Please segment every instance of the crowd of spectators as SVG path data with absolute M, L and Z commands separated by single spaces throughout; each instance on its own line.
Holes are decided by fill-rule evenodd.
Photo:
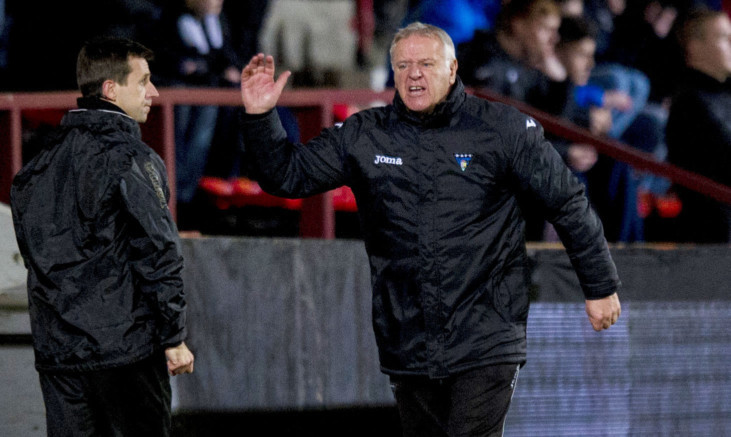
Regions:
M 258 51 L 273 53 L 280 67 L 294 71 L 292 86 L 357 86 L 379 90 L 390 85 L 388 45 L 397 28 L 418 20 L 444 28 L 456 44 L 460 76 L 467 87 L 488 88 L 589 129 L 593 134 L 619 140 L 664 161 L 668 154 L 665 135 L 671 100 L 684 71 L 684 52 L 674 35 L 689 13 L 701 7 L 713 11 L 728 10 L 730 2 L 718 0 L 409 0 L 130 0 L 45 2 L 0 0 L 0 89 L 7 91 L 75 90 L 74 57 L 84 40 L 100 35 L 129 37 L 150 47 L 158 54 L 152 68 L 157 86 L 236 86 L 241 67 Z M 669 219 L 682 207 L 669 180 L 636 171 L 630 165 L 601 156 L 590 146 L 551 137 L 556 149 L 587 187 L 590 199 L 605 223 L 608 240 L 629 242 L 666 237 L 651 226 L 658 216 Z M 176 107 L 177 189 L 179 203 L 189 205 L 198 191 L 198 181 L 206 171 L 229 177 L 245 172 L 239 161 L 240 137 L 236 134 L 234 108 Z M 550 226 L 529 222 L 528 239 L 552 239 Z M 728 79 L 721 89 L 728 93 Z

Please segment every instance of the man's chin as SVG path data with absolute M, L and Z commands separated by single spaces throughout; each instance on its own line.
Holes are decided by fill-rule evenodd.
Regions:
M 140 122 L 138 123 L 143 123 L 147 121 L 149 113 L 150 112 L 149 109 L 147 110 L 140 112 L 142 113 L 137 114 L 137 117 L 135 117 L 136 121 Z
M 429 105 L 423 102 L 417 101 L 408 101 L 408 100 L 404 102 L 406 106 L 409 110 L 413 112 L 420 113 L 429 112 Z

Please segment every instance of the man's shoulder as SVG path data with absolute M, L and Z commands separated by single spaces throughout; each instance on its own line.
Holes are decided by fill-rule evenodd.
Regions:
M 391 116 L 395 116 L 392 105 L 388 104 L 380 104 L 358 111 L 347 118 L 341 123 L 336 124 L 336 127 L 343 128 L 348 132 L 359 132 L 364 128 L 379 127 L 377 126 L 388 127 L 392 121 Z
M 507 104 L 471 95 L 467 95 L 465 105 L 465 110 L 471 113 L 487 124 L 506 127 L 507 128 L 515 125 L 520 126 L 525 125 L 527 120 L 532 119 L 514 107 Z
M 104 169 L 107 175 L 111 176 L 130 169 L 136 157 L 143 157 L 153 154 L 152 149 L 143 142 L 134 132 L 119 127 L 115 120 L 120 116 L 116 116 L 108 119 L 109 123 L 91 122 L 86 124 L 77 122 L 64 123 L 59 127 L 51 140 L 51 149 L 56 148 L 58 154 L 73 156 L 74 166 L 79 169 Z M 93 117 L 90 119 L 103 120 L 98 118 Z M 126 120 L 120 120 L 123 125 Z

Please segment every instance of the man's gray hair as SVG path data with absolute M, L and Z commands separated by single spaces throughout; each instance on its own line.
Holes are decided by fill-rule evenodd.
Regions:
M 393 59 L 394 54 L 397 43 L 406 38 L 411 36 L 416 35 L 432 38 L 438 38 L 443 44 L 445 52 L 445 57 L 448 64 L 452 61 L 456 59 L 456 53 L 454 44 L 451 38 L 447 32 L 440 28 L 435 26 L 418 22 L 414 22 L 399 30 L 395 35 L 392 41 L 389 52 L 391 59 Z

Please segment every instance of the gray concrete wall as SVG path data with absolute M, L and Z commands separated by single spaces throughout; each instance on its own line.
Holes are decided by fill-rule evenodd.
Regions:
M 509 436 L 576 435 L 577 429 L 601 429 L 616 435 L 724 435 L 731 426 L 731 331 L 727 330 L 731 309 L 729 247 L 681 247 L 671 250 L 635 246 L 613 250 L 622 281 L 623 316 L 614 328 L 599 335 L 589 328 L 575 274 L 562 250 L 539 248 L 531 249 L 535 295 L 529 323 L 529 364 L 523 369 L 509 419 Z M 186 290 L 189 297 L 189 344 L 196 354 L 196 373 L 173 379 L 175 411 L 234 411 L 380 405 L 393 402 L 385 376 L 379 373 L 369 313 L 369 272 L 360 242 L 286 239 L 203 238 L 184 240 Z M 37 437 L 45 434 L 43 404 L 28 338 L 30 333 L 24 288 L 25 271 L 18 259 L 8 208 L 0 208 L 0 288 L 3 296 L 0 311 L 0 389 L 0 437 Z
M 26 274 L 16 243 L 9 206 L 0 203 L 0 338 L 6 339 L 0 343 L 0 411 L 0 437 L 45 437 L 45 411 L 34 362 L 32 347 L 22 340 L 30 337 L 30 325 L 27 310 L 27 297 L 25 288 Z
M 10 209 L 8 205 L 0 203 L 0 308 L 27 308 L 27 299 L 25 289 L 26 270 L 23 265 L 18 249 L 15 237 Z

